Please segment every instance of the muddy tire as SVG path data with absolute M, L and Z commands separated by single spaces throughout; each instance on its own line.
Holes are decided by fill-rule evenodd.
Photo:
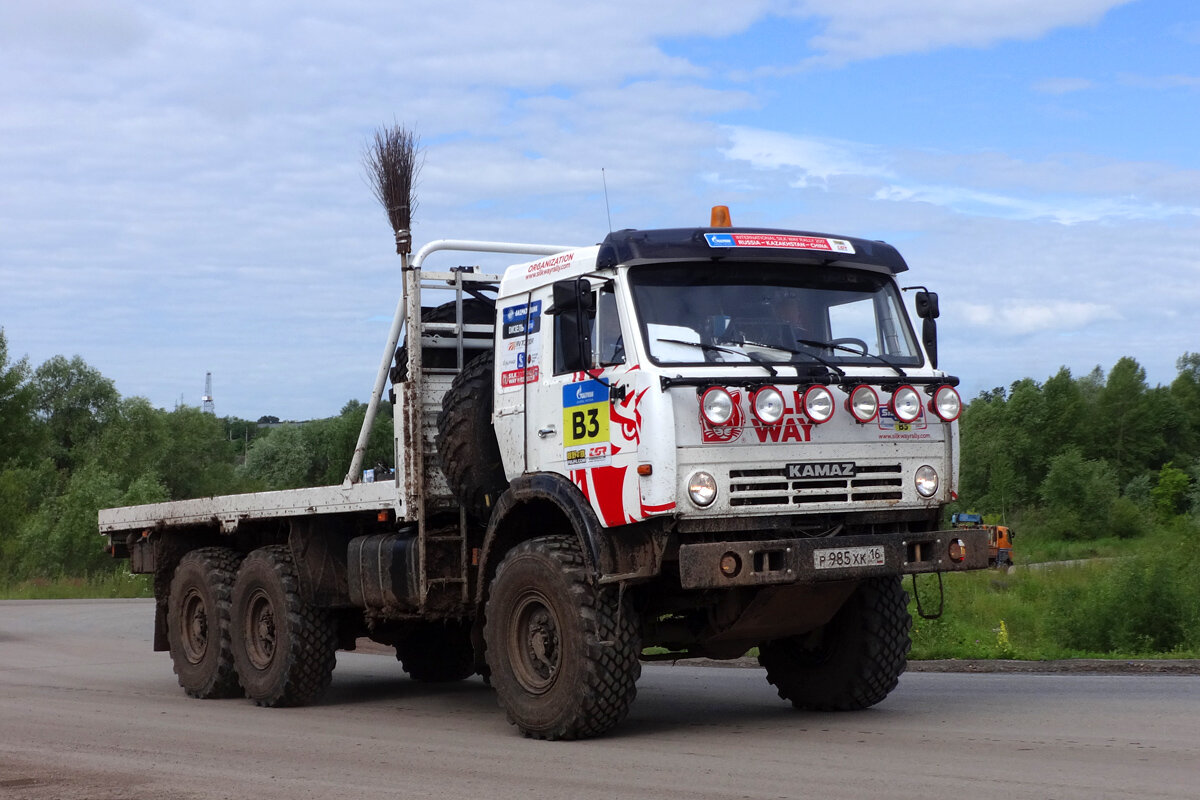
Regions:
M 396 647 L 396 655 L 406 673 L 414 680 L 433 683 L 461 681 L 475 674 L 475 659 L 470 637 L 470 625 L 462 622 L 431 622 L 421 624 L 401 640 Z
M 492 423 L 494 358 L 491 351 L 478 356 L 465 366 L 444 396 L 442 408 L 437 421 L 436 446 L 447 482 L 456 499 L 474 522 L 483 525 L 487 523 L 494 503 L 508 486 L 499 448 Z
M 908 597 L 898 577 L 882 577 L 864 580 L 830 622 L 812 633 L 767 642 L 760 646 L 759 662 L 766 669 L 768 681 L 778 689 L 779 696 L 802 710 L 860 710 L 880 702 L 894 689 L 906 667 L 912 621 L 907 609 Z
M 176 568 L 170 585 L 167 620 L 169 651 L 180 684 L 190 696 L 202 699 L 236 697 L 243 695 L 233 659 L 231 640 L 231 594 L 241 556 L 229 549 L 212 547 L 194 550 L 184 556 Z
M 519 544 L 505 556 L 491 583 L 484 629 L 486 660 L 501 707 L 524 735 L 540 739 L 581 739 L 605 733 L 625 717 L 636 695 L 636 681 L 640 674 L 638 625 L 629 608 L 620 608 L 616 586 L 600 587 L 593 582 L 574 536 L 548 536 Z
M 337 638 L 334 620 L 329 611 L 310 606 L 302 599 L 292 558 L 287 546 L 270 546 L 253 551 L 244 560 L 238 572 L 232 594 L 232 645 L 239 678 L 247 696 L 261 706 L 277 707 L 303 705 L 314 701 L 328 688 L 336 661 Z
M 462 305 L 463 324 L 494 324 L 496 314 L 494 305 L 474 298 L 464 298 Z M 423 354 L 422 367 L 451 369 L 457 365 L 457 350 L 448 348 L 427 348 Z M 436 322 L 453 323 L 456 319 L 455 303 L 451 302 L 434 307 L 422 308 L 422 322 Z M 396 351 L 390 375 L 392 383 L 406 381 L 408 372 L 407 343 L 400 346 Z M 486 334 L 465 334 L 466 339 L 488 339 Z M 464 362 L 471 360 L 471 353 L 476 351 L 464 351 Z

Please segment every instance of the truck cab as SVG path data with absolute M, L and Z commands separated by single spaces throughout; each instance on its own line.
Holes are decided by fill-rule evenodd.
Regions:
M 570 251 L 509 268 L 500 284 L 497 308 L 494 420 L 507 479 L 534 472 L 556 472 L 577 488 L 605 529 L 663 519 L 685 545 L 717 530 L 750 540 L 749 532 L 779 531 L 781 537 L 820 538 L 858 533 L 923 532 L 936 528 L 941 507 L 954 496 L 957 466 L 958 379 L 937 369 L 909 322 L 895 276 L 908 268 L 895 249 L 884 243 L 796 232 L 713 228 L 614 232 L 599 246 Z M 718 580 L 692 572 L 688 578 L 703 585 L 729 586 L 768 579 L 777 558 L 754 570 L 754 558 L 735 549 L 747 568 Z M 709 557 L 696 554 L 688 565 L 705 569 Z

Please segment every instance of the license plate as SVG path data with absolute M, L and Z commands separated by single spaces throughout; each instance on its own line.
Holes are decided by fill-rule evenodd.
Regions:
M 877 544 L 869 546 L 836 548 L 817 550 L 813 552 L 814 569 L 830 569 L 881 566 L 886 564 L 885 548 Z

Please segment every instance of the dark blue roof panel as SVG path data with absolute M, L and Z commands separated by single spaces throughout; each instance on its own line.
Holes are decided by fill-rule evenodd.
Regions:
M 611 267 L 620 264 L 706 259 L 744 261 L 775 261 L 803 263 L 841 263 L 859 265 L 896 274 L 908 270 L 906 262 L 894 247 L 884 242 L 818 233 L 788 230 L 732 228 L 695 228 L 617 231 L 609 234 L 601 245 L 597 267 Z

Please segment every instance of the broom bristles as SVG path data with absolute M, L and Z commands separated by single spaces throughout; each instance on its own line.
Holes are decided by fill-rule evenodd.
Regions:
M 416 200 L 413 189 L 422 164 L 418 137 L 398 123 L 376 131 L 364 154 L 364 163 L 372 185 L 373 194 L 385 209 L 390 224 L 396 236 L 398 253 L 408 253 L 411 247 L 411 220 L 416 208 Z

